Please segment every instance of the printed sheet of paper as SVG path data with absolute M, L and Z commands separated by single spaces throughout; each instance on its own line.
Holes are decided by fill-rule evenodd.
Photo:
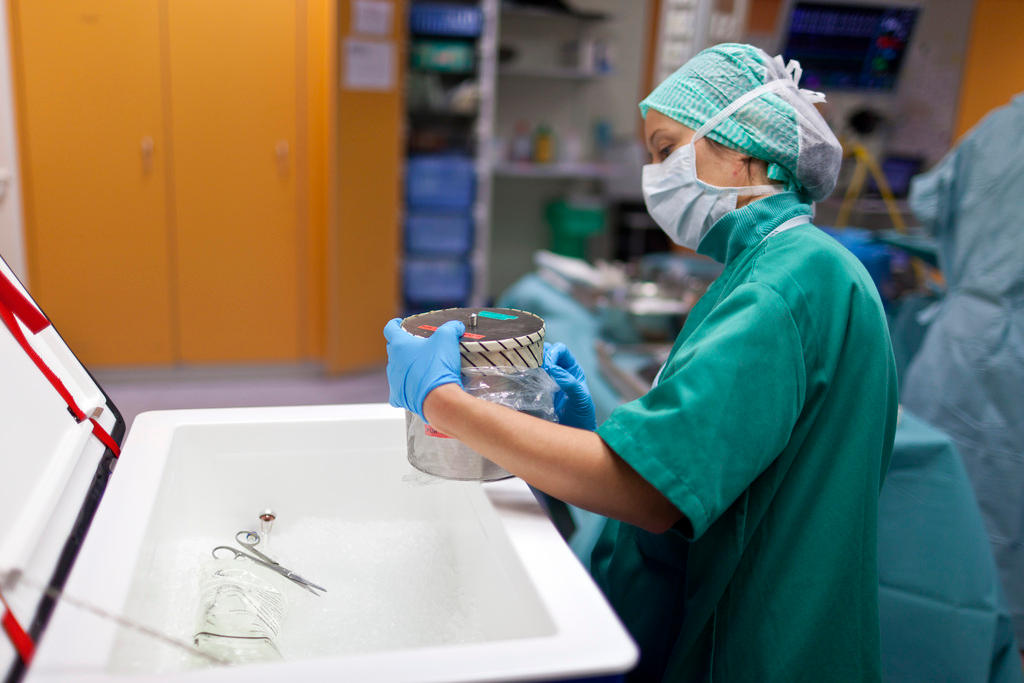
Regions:
M 393 14 L 393 4 L 388 0 L 356 0 L 352 5 L 352 14 L 351 29 L 353 33 L 368 35 L 387 36 L 391 33 Z
M 345 40 L 342 88 L 350 90 L 388 91 L 396 86 L 395 70 L 395 44 L 391 41 L 374 41 L 349 38 Z

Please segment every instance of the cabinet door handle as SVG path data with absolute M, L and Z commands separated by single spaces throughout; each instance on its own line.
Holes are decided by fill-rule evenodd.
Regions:
M 141 140 L 140 145 L 140 149 L 144 171 L 148 173 L 152 170 L 153 158 L 155 144 L 153 138 L 150 136 L 144 136 Z
M 0 203 L 2 203 L 6 198 L 12 178 L 12 172 L 7 168 L 3 166 L 0 170 Z
M 287 174 L 289 170 L 289 159 L 290 147 L 287 140 L 279 140 L 275 146 L 275 153 L 280 173 L 283 175 Z

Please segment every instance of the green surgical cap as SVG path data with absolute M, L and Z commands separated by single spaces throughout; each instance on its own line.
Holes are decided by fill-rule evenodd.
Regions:
M 649 109 L 653 109 L 695 130 L 740 96 L 774 78 L 774 70 L 766 53 L 750 45 L 725 43 L 703 50 L 656 87 L 639 105 L 644 119 Z M 768 162 L 768 178 L 784 182 L 788 189 L 800 191 L 806 189 L 798 179 L 798 161 L 800 154 L 800 136 L 797 113 L 791 104 L 774 92 L 766 92 L 743 106 L 707 133 L 707 137 L 730 148 Z

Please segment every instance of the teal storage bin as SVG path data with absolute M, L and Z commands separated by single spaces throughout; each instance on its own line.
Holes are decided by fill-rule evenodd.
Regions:
M 552 238 L 551 249 L 554 253 L 576 258 L 585 258 L 586 239 L 600 231 L 605 227 L 607 210 L 600 202 L 562 199 L 547 204 L 545 215 L 551 229 Z
M 475 55 L 473 43 L 448 40 L 418 39 L 412 41 L 411 50 L 411 63 L 413 68 L 417 69 L 447 73 L 468 73 L 473 71 L 475 66 Z

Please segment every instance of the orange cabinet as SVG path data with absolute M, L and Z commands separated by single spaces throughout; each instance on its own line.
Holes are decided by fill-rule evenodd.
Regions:
M 292 0 L 130 0 L 10 0 L 24 184 L 29 276 L 34 293 L 69 343 L 89 365 L 292 360 L 309 355 L 308 330 L 308 225 L 302 224 L 308 174 L 296 168 L 306 158 L 306 105 L 297 94 L 309 60 L 300 31 L 307 31 L 306 4 Z
M 12 28 L 29 274 L 33 293 L 73 349 L 87 362 L 98 364 L 137 364 L 171 362 L 175 353 L 171 283 L 173 260 L 169 247 L 167 149 L 158 7 L 155 2 L 106 2 L 102 0 L 26 0 L 12 3 Z
M 1024 24 L 1024 3 L 1019 0 L 977 0 L 975 4 L 968 48 L 962 79 L 956 135 L 960 137 L 993 109 L 1004 105 L 1024 89 L 1024 60 L 1018 42 L 1021 28 Z
M 296 52 L 296 3 L 292 0 L 217 0 L 173 0 L 167 3 L 168 64 L 174 188 L 174 238 L 178 255 L 176 304 L 182 358 L 190 361 L 283 360 L 299 358 L 299 243 L 295 156 L 297 132 L 296 73 L 299 63 Z

